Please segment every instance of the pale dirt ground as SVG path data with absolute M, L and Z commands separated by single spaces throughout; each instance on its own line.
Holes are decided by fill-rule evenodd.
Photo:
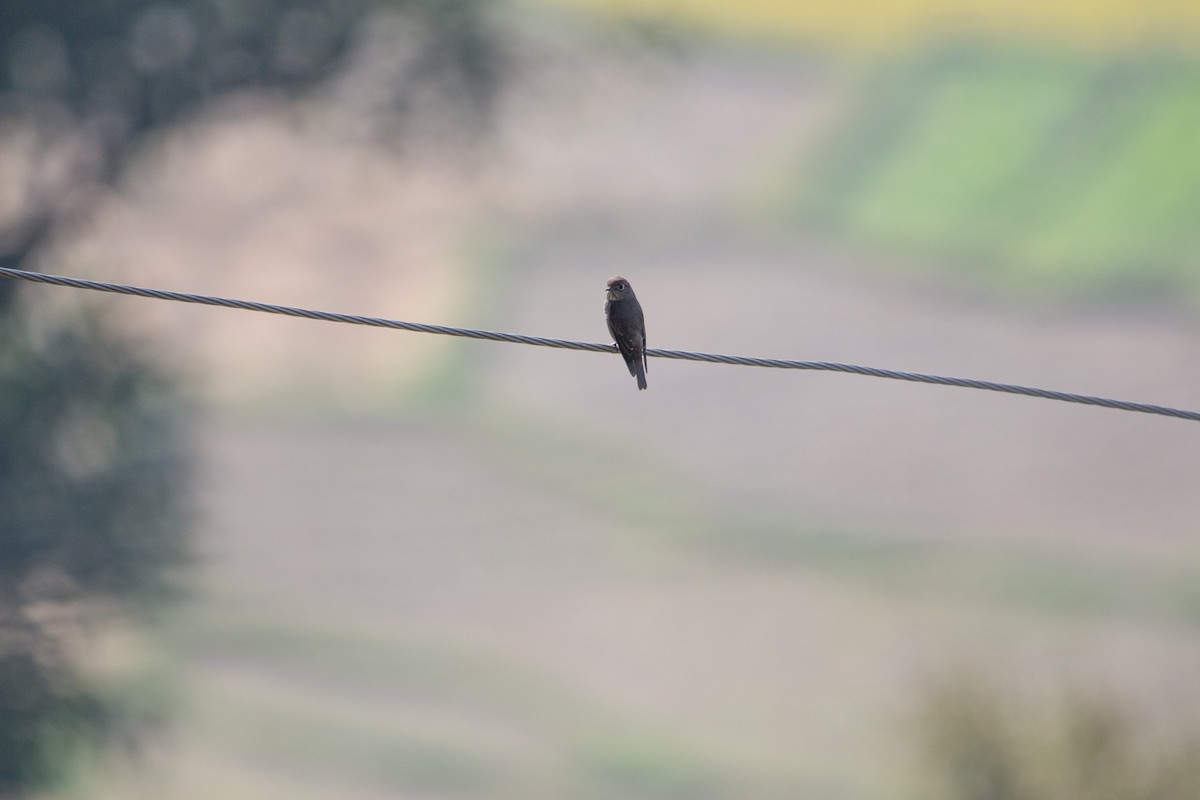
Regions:
M 941 586 L 925 593 L 800 558 L 775 563 L 689 546 L 672 513 L 705 518 L 713 505 L 747 503 L 795 527 L 861 531 L 872 541 L 951 542 L 981 560 L 1000 550 L 1034 561 L 1045 551 L 1137 570 L 1196 569 L 1200 430 L 1188 423 L 1019 398 L 834 375 L 652 361 L 649 392 L 638 393 L 615 357 L 365 331 L 209 309 L 147 308 L 143 301 L 119 300 L 134 325 L 184 348 L 217 408 L 200 427 L 202 589 L 180 634 L 182 722 L 142 772 L 112 780 L 111 797 L 703 796 L 597 768 L 598 739 L 664 741 L 687 775 L 716 769 L 709 796 L 897 798 L 911 754 L 904 727 L 917 687 L 943 670 L 976 665 L 1030 692 L 1090 681 L 1149 709 L 1191 704 L 1200 654 L 1193 627 L 1167 615 L 1041 613 L 1012 585 L 1012 603 Z M 1200 339 L 1194 321 L 1139 312 L 1035 308 L 922 284 L 755 221 L 753 197 L 837 108 L 840 80 L 782 60 L 700 55 L 679 63 L 610 57 L 533 81 L 486 165 L 399 164 L 319 124 L 299 125 L 267 109 L 212 122 L 162 145 L 158 176 L 135 183 L 89 236 L 66 250 L 73 272 L 183 289 L 385 316 L 602 341 L 602 284 L 616 272 L 631 278 L 646 309 L 652 346 L 841 361 L 1008 381 L 1200 408 Z M 389 766 L 388 746 L 415 737 L 486 755 L 505 767 L 465 789 L 425 783 Z M 418 421 L 386 411 L 448 358 L 460 364 L 469 409 Z M 415 683 L 390 666 L 395 647 L 460 653 L 447 663 L 484 666 Z M 242 627 L 314 637 L 306 650 L 273 652 Z M 659 491 L 658 482 L 689 487 L 666 513 L 639 495 Z M 738 514 L 713 524 L 736 540 Z M 488 664 L 521 677 L 496 685 Z

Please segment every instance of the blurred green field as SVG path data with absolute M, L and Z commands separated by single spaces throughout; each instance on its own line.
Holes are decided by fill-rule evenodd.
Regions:
M 202 666 L 206 701 L 187 715 L 200 746 L 239 754 L 266 769 L 394 791 L 459 796 L 594 796 L 597 789 L 650 797 L 696 797 L 717 786 L 767 792 L 773 783 L 788 782 L 778 774 L 763 774 L 720 753 L 690 741 L 688 735 L 598 699 L 538 664 L 526 663 L 486 646 L 454 642 L 450 637 L 413 637 L 382 630 L 352 630 L 296 625 L 287 620 L 218 617 L 193 618 L 180 652 Z M 212 658 L 238 661 L 237 671 L 221 670 Z
M 1177 300 L 1191 308 L 1200 303 L 1200 63 L 1196 58 L 1200 9 L 1195 3 L 1037 2 L 957 4 L 940 0 L 907 0 L 882 10 L 870 2 L 823 6 L 776 2 L 740 4 L 662 0 L 558 0 L 558 4 L 612 18 L 645 22 L 729 41 L 776 42 L 855 64 L 862 84 L 844 117 L 829 130 L 823 145 L 805 148 L 802 166 L 778 181 L 786 210 L 794 223 L 906 270 L 936 273 L 962 283 L 975 282 L 1032 297 Z
M 796 175 L 795 209 L 803 224 L 890 256 L 912 268 L 936 270 L 1032 295 L 1177 298 L 1194 306 L 1200 299 L 1200 69 L 1195 61 L 1161 55 L 1114 59 L 962 47 L 912 57 L 875 73 L 855 108 Z
M 174 618 L 164 643 L 188 687 L 163 765 L 172 777 L 154 796 L 172 798 L 378 796 L 528 798 L 909 797 L 902 766 L 918 755 L 895 695 L 928 668 L 929 651 L 944 655 L 978 639 L 1008 651 L 1036 648 L 1122 653 L 1135 629 L 1150 672 L 1166 653 L 1196 651 L 1191 631 L 1200 617 L 1195 562 L 1147 555 L 1132 560 L 1101 546 L 1084 550 L 1034 543 L 928 542 L 896 530 L 866 531 L 822 524 L 686 474 L 604 440 L 514 416 L 456 414 L 440 422 L 221 424 L 207 428 L 208 453 L 221 484 L 211 524 L 207 601 Z M 442 503 L 460 476 L 390 454 L 450 452 L 472 487 L 467 507 L 449 511 Z M 82 784 L 80 798 L 128 797 L 132 786 L 156 787 L 152 773 L 129 781 L 103 777 Z M 347 533 L 331 522 L 351 505 L 367 516 Z M 495 525 L 462 526 L 479 508 L 496 512 Z M 606 504 L 612 495 L 649 497 L 646 503 Z M 404 487 L 399 506 L 382 486 Z M 522 524 L 536 514 L 547 529 Z M 849 755 L 869 752 L 870 767 Z M 268 557 L 271 581 L 260 579 Z

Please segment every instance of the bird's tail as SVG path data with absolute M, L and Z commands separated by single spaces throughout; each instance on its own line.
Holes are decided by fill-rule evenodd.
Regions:
M 637 384 L 639 390 L 644 390 L 647 388 L 647 384 L 644 365 L 642 360 L 638 359 L 633 362 Z

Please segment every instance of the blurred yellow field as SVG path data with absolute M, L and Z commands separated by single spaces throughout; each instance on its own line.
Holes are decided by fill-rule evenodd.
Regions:
M 867 0 L 844 0 L 838 3 L 800 3 L 789 0 L 758 0 L 746 3 L 731 3 L 724 0 L 550 0 L 555 4 L 632 18 L 668 20 L 732 35 L 812 41 L 820 45 L 856 49 L 885 49 L 957 33 L 1072 44 L 1076 46 L 1114 48 L 1160 43 L 1191 48 L 1200 42 L 1200 5 L 1190 0 L 1147 0 L 1135 3 L 1118 0 L 981 0 L 967 3 L 960 0 L 900 0 L 884 3 Z

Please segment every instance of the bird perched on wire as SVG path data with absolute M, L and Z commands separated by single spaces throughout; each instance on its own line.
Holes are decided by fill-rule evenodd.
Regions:
M 646 338 L 643 311 L 629 281 L 619 275 L 607 281 L 605 312 L 608 329 L 631 374 L 636 377 L 638 390 L 647 389 L 646 374 L 648 364 L 645 352 Z

